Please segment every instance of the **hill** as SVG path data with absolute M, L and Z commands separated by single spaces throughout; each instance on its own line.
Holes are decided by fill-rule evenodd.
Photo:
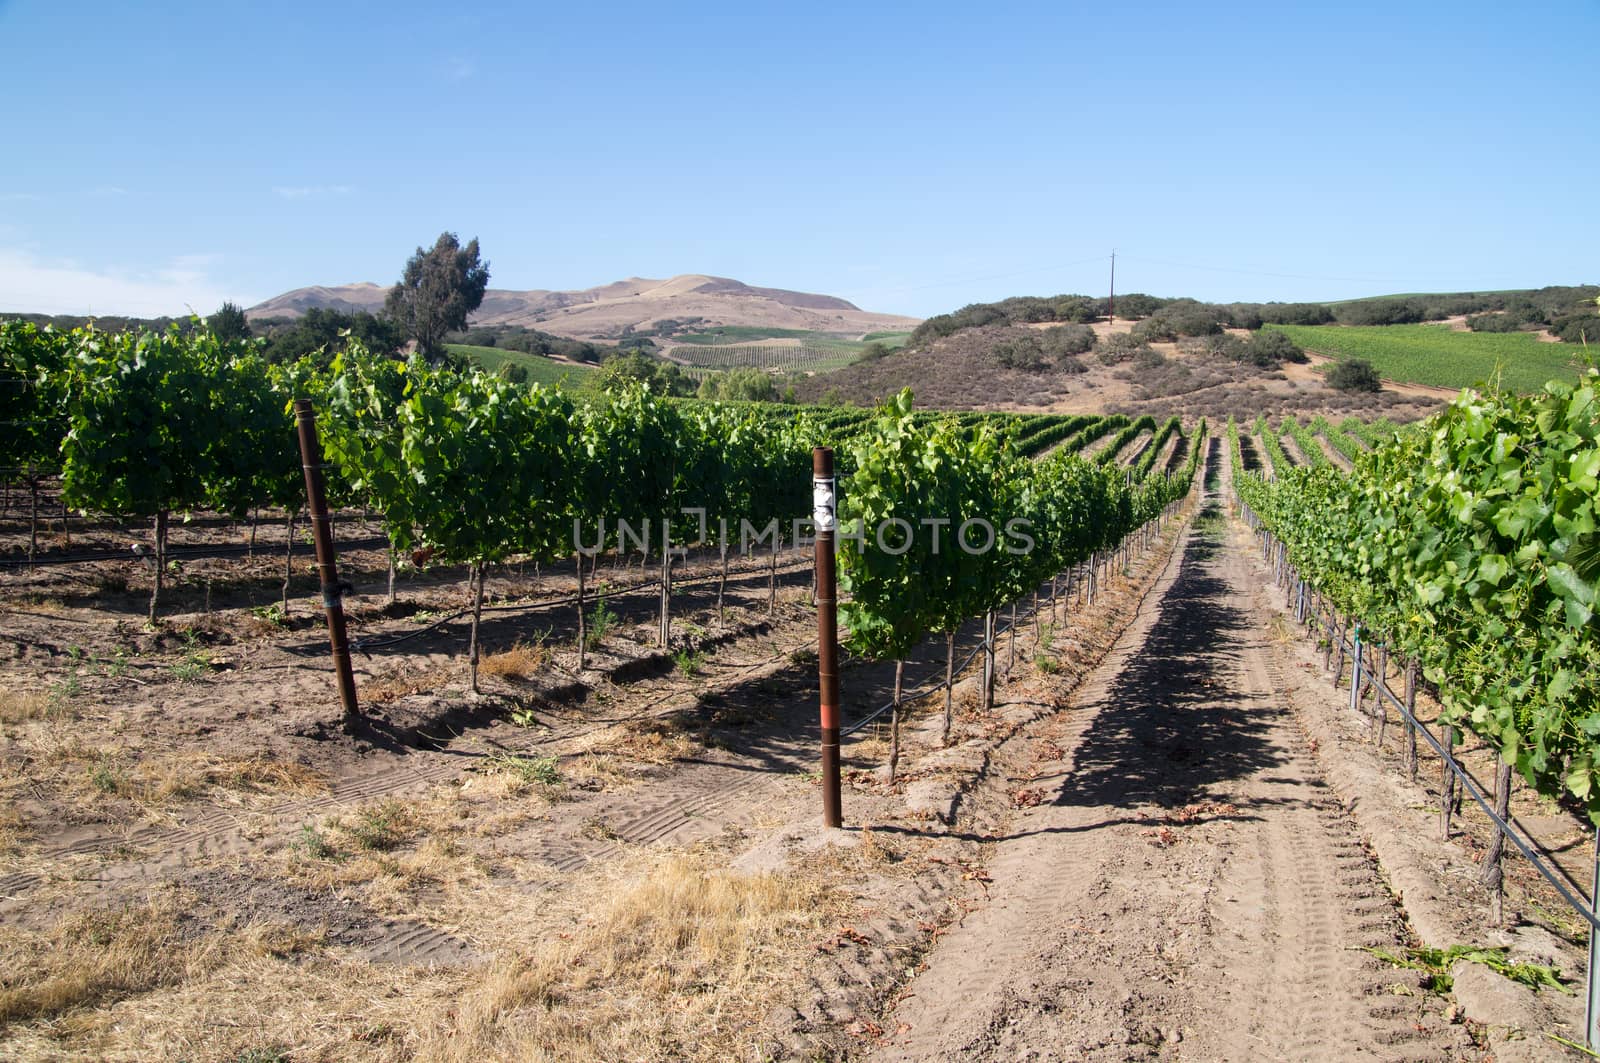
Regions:
M 869 332 L 909 330 L 919 319 L 864 311 L 846 300 L 832 296 L 748 285 L 737 280 L 691 273 L 664 280 L 634 278 L 580 291 L 519 291 L 490 288 L 470 323 L 475 326 L 520 325 L 571 338 L 613 341 L 633 335 L 663 336 L 721 328 L 800 330 L 856 337 Z M 299 316 L 312 307 L 374 312 L 381 308 L 388 289 L 372 283 L 297 288 L 248 309 L 251 320 Z
M 974 326 L 832 372 L 810 376 L 794 384 L 798 401 L 874 405 L 905 387 L 912 387 L 920 405 L 950 409 L 1007 409 L 1033 412 L 1180 415 L 1187 418 L 1294 414 L 1368 417 L 1381 413 L 1399 422 L 1419 418 L 1448 396 L 1425 389 L 1388 387 L 1380 394 L 1342 392 L 1329 387 L 1311 364 L 1256 365 L 1240 357 L 1237 347 L 1191 336 L 1173 341 L 1140 341 L 1131 323 L 1122 321 L 1068 327 L 1093 329 L 1094 347 L 1076 354 L 1052 353 L 1051 324 Z M 1243 343 L 1251 330 L 1230 328 L 1213 336 Z

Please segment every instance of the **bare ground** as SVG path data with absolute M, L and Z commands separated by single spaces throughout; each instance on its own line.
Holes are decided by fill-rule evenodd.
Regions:
M 327 713 L 326 674 L 310 662 L 272 672 L 315 632 L 264 631 L 225 652 L 240 666 L 179 680 L 184 646 L 145 650 L 142 672 L 90 676 L 65 645 L 106 620 L 63 586 L 6 614 L 26 627 L 0 689 L 11 701 L 82 670 L 81 705 L 35 704 L 0 726 L 0 1054 L 17 1059 L 546 1059 L 1486 1059 L 1553 1058 L 1546 1032 L 1572 1033 L 1570 998 L 1509 994 L 1477 968 L 1459 972 L 1456 999 L 1424 992 L 1418 972 L 1390 968 L 1364 949 L 1503 940 L 1483 927 L 1482 894 L 1465 885 L 1479 828 L 1461 816 L 1451 842 L 1432 842 L 1388 750 L 1376 753 L 1288 628 L 1248 538 L 1216 508 L 1227 485 L 1214 483 L 1199 523 L 1171 522 L 1087 601 L 1081 579 L 1032 625 L 1025 614 L 994 712 L 980 712 L 970 679 L 957 688 L 953 744 L 939 743 L 939 699 L 919 701 L 906 725 L 900 777 L 884 777 L 885 727 L 869 727 L 846 744 L 846 831 L 816 829 L 814 657 L 803 586 L 787 585 L 771 618 L 761 572 L 744 574 L 723 617 L 686 590 L 686 616 L 707 635 L 689 669 L 655 663 L 625 619 L 598 668 L 578 676 L 556 636 L 529 660 L 509 659 L 480 700 L 460 688 L 458 626 L 374 663 L 363 687 L 395 683 L 394 706 L 436 713 L 427 740 L 353 741 L 332 730 L 281 733 L 272 722 Z M 1519 954 L 1576 973 L 1570 924 L 1537 925 L 1552 902 L 1514 863 L 1509 869 Z M 844 674 L 847 720 L 883 702 L 893 670 L 853 660 Z M 1522 798 L 1550 848 L 1581 864 L 1582 830 Z M 945 647 L 937 639 L 912 655 L 908 686 L 941 674 Z M 496 649 L 530 638 L 529 621 L 511 613 L 492 637 Z M 190 772 L 168 793 L 141 770 L 157 764 Z M 446 584 L 410 589 L 430 609 L 456 602 Z M 280 773 L 223 762 L 233 753 L 281 766 Z M 218 626 L 247 627 L 242 605 Z M 508 572 L 503 594 L 529 589 Z M 376 632 L 404 626 L 375 615 Z

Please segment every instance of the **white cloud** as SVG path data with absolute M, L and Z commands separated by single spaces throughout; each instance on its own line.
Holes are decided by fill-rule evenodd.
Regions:
M 333 185 L 329 186 L 277 186 L 272 189 L 273 193 L 281 198 L 290 200 L 347 195 L 355 190 L 350 186 L 344 185 Z
M 43 260 L 25 251 L 0 248 L 0 311 L 75 314 L 109 314 L 146 317 L 183 315 L 191 311 L 207 315 L 228 300 L 247 306 L 256 301 L 228 288 L 209 272 L 219 259 L 212 255 L 185 255 L 150 270 L 127 270 L 112 268 L 88 268 L 76 262 Z
M 20 192 L 12 192 L 10 193 L 0 193 L 0 203 L 4 203 L 37 202 L 42 201 L 42 197 L 36 194 Z
M 96 197 L 122 197 L 130 194 L 128 189 L 120 186 L 112 185 L 102 185 L 90 188 L 89 195 Z

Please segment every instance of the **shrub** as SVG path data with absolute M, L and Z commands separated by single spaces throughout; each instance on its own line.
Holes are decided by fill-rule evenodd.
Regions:
M 1088 352 L 1094 348 L 1096 341 L 1096 335 L 1091 327 L 1081 324 L 1070 324 L 1042 330 L 1038 336 L 1038 342 L 1046 355 L 1059 359 L 1064 357 Z
M 1129 361 L 1139 352 L 1148 349 L 1147 345 L 1130 334 L 1112 334 L 1100 342 L 1098 349 L 1100 361 L 1106 365 L 1114 365 Z
M 1170 321 L 1156 315 L 1137 322 L 1130 331 L 1129 335 L 1142 343 L 1171 342 L 1178 338 L 1178 334 Z
M 992 353 L 998 364 L 1005 368 L 1029 371 L 1037 371 L 1043 368 L 1045 364 L 1040 342 L 1032 336 L 1022 336 L 1001 341 L 992 348 Z
M 1353 325 L 1381 325 L 1417 323 L 1424 320 L 1423 308 L 1409 300 L 1393 298 L 1362 300 L 1342 305 L 1336 311 L 1337 320 L 1342 324 Z
M 1332 323 L 1335 319 L 1333 311 L 1325 305 L 1317 303 L 1268 303 L 1259 307 L 1260 320 L 1264 323 L 1308 325 L 1316 325 Z
M 1339 390 L 1355 392 L 1378 392 L 1382 390 L 1381 380 L 1376 369 L 1369 361 L 1362 359 L 1348 359 L 1339 362 L 1330 369 L 1327 375 L 1329 385 Z
M 1308 359 L 1304 351 L 1285 333 L 1275 330 L 1264 330 L 1252 334 L 1248 346 L 1253 362 L 1259 366 L 1277 365 L 1285 362 L 1306 363 Z
M 1475 332 L 1506 333 L 1520 331 L 1521 323 L 1508 313 L 1498 312 L 1471 316 L 1467 318 L 1466 323 L 1468 329 Z
M 1580 343 L 1595 344 L 1600 343 L 1600 315 L 1590 314 L 1577 314 L 1557 318 L 1551 325 L 1549 331 L 1559 339 L 1568 343 Z

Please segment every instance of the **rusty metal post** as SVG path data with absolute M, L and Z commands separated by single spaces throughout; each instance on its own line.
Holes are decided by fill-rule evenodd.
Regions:
M 338 580 L 330 517 L 327 506 L 323 481 L 323 461 L 312 402 L 298 398 L 294 404 L 298 435 L 306 484 L 309 518 L 312 526 L 321 588 L 337 682 L 347 730 L 361 721 L 342 606 L 343 585 Z
M 839 669 L 837 635 L 837 586 L 834 548 L 836 529 L 836 498 L 833 449 L 828 447 L 815 447 L 813 453 L 813 518 L 816 530 L 815 547 L 815 568 L 819 642 L 819 674 L 823 812 L 824 826 L 835 828 L 842 826 L 840 763 Z

